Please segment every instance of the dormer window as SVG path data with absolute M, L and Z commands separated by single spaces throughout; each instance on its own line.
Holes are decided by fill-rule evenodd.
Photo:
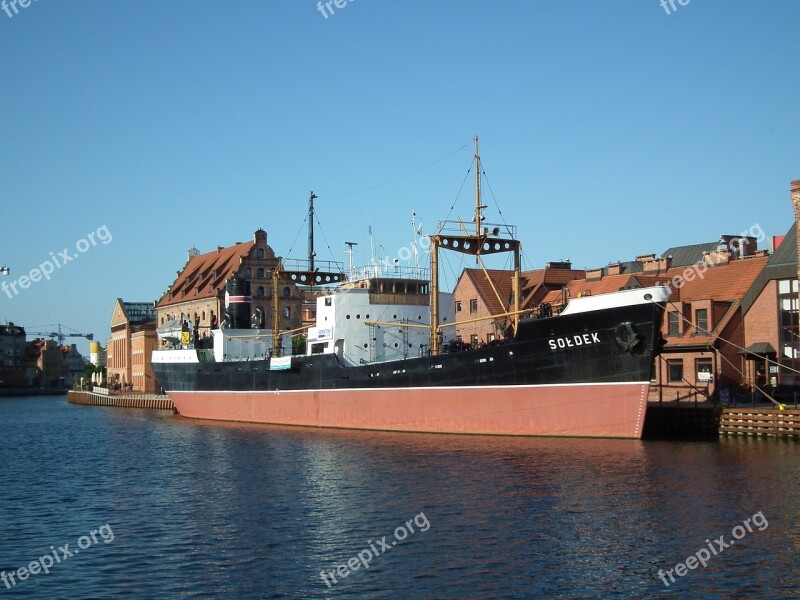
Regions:
M 264 250 L 260 248 L 256 250 L 258 251 L 257 252 L 256 255 L 258 259 L 263 259 L 264 257 Z

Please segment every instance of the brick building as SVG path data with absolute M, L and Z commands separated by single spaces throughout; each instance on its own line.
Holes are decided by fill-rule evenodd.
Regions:
M 151 363 L 151 353 L 157 346 L 155 309 L 152 303 L 140 302 L 126 302 L 118 298 L 115 303 L 111 320 L 111 338 L 107 341 L 106 362 L 107 384 L 111 387 L 127 388 L 140 393 L 156 393 L 157 383 L 153 374 Z
M 504 317 L 494 319 L 488 318 L 494 315 L 503 314 L 513 310 L 513 271 L 502 270 L 463 269 L 454 289 L 453 296 L 455 306 L 456 336 L 464 342 L 474 345 L 503 338 L 505 329 L 511 324 L 510 318 Z M 583 270 L 573 270 L 569 262 L 548 263 L 545 269 L 522 272 L 520 276 L 520 306 L 522 310 L 538 305 L 550 291 L 561 289 L 567 282 L 586 276 Z M 473 321 L 460 324 L 465 321 Z M 483 319 L 478 321 L 472 319 Z
M 198 331 L 198 338 L 210 337 L 212 329 L 218 328 L 222 321 L 225 308 L 225 285 L 230 278 L 242 279 L 250 283 L 252 298 L 251 315 L 261 315 L 259 328 L 272 329 L 273 285 L 273 273 L 280 260 L 267 243 L 267 233 L 261 229 L 255 232 L 253 241 L 240 243 L 227 247 L 218 246 L 216 250 L 202 254 L 194 250 L 189 252 L 188 260 L 171 285 L 155 306 L 157 320 L 159 327 L 171 321 L 189 321 Z M 303 294 L 293 283 L 281 281 L 278 287 L 279 303 L 279 325 L 281 330 L 294 329 L 301 326 Z
M 55 340 L 36 339 L 26 344 L 26 362 L 36 370 L 32 384 L 36 387 L 59 388 L 66 388 L 66 365 L 64 354 Z
M 742 301 L 744 314 L 745 350 L 742 354 L 746 362 L 745 369 L 748 384 L 753 383 L 761 389 L 782 391 L 800 387 L 800 338 L 798 334 L 798 271 L 796 250 L 797 236 L 796 226 L 794 224 L 774 251 L 762 273 L 758 276 Z

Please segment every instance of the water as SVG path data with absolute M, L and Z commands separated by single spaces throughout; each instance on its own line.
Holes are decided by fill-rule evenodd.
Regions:
M 798 594 L 800 486 L 796 478 L 800 445 L 780 441 L 730 440 L 708 443 L 492 438 L 333 431 L 191 421 L 168 413 L 68 405 L 63 397 L 0 399 L 0 570 L 10 573 L 55 550 L 61 562 L 9 587 L 0 582 L 0 593 L 12 597 L 63 598 L 595 598 L 641 598 L 657 595 L 712 598 L 787 597 Z M 657 576 L 722 536 L 729 542 L 733 528 L 750 517 L 752 532 L 666 587 Z M 335 570 L 352 558 L 359 568 L 342 577 Z M 319 573 L 331 570 L 337 580 L 328 587 Z M 63 559 L 58 547 L 81 551 Z M 392 547 L 396 530 L 407 539 Z M 360 551 L 369 568 L 358 561 Z

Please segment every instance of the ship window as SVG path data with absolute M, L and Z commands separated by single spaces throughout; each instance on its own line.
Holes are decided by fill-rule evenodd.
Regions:
M 346 319 L 350 319 L 351 318 L 349 314 L 347 316 L 346 314 Z
M 680 328 L 679 313 L 676 311 L 670 311 L 668 314 L 668 335 L 680 335 Z
M 257 258 L 262 259 L 264 258 L 264 250 L 260 248 L 259 247 L 256 254 Z
M 460 301 L 456 301 L 455 304 L 455 311 L 457 312 L 461 312 L 462 310 L 462 302 Z
M 330 297 L 326 297 L 324 302 L 325 306 L 331 306 L 332 304 L 332 298 Z
M 368 315 L 367 313 L 365 316 L 365 320 L 366 319 L 368 320 L 370 317 L 369 313 Z
M 261 278 L 265 277 L 265 272 L 263 268 L 258 268 L 257 271 L 257 277 Z
M 251 277 L 252 275 L 252 271 L 250 267 L 248 267 L 244 269 L 244 276 L 247 277 Z
M 368 348 L 368 343 L 364 343 L 364 347 L 365 349 Z
M 682 382 L 683 378 L 683 359 L 674 359 L 672 360 L 667 360 L 668 382 L 673 383 L 678 383 Z
M 356 319 L 360 319 L 360 314 L 357 314 L 356 317 Z
M 477 313 L 478 307 L 478 303 L 477 299 L 472 299 L 471 298 L 469 307 L 470 313 Z

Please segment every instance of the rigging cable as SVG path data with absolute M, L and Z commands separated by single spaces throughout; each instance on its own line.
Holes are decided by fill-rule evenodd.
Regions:
M 335 198 L 363 193 L 369 191 L 388 185 L 392 184 L 412 176 L 421 172 L 443 161 L 467 147 L 470 144 L 464 144 L 463 146 L 441 158 L 421 168 L 389 181 L 384 182 L 370 187 L 350 192 L 325 196 L 328 198 Z

